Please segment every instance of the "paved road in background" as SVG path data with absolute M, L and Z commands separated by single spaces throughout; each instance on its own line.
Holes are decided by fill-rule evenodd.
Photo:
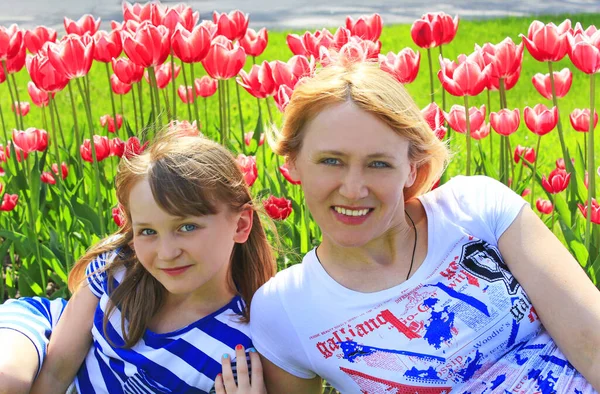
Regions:
M 263 27 L 276 30 L 295 29 L 312 29 L 327 26 L 337 26 L 343 24 L 346 15 L 357 16 L 377 12 L 383 17 L 384 23 L 411 23 L 425 12 L 442 11 L 466 19 L 543 14 L 590 12 L 600 13 L 600 0 L 450 0 L 440 3 L 417 0 L 239 0 L 193 0 L 185 2 L 200 12 L 201 20 L 210 18 L 214 10 L 225 12 L 235 9 L 240 9 L 250 14 L 250 26 L 256 29 Z M 24 28 L 31 28 L 41 24 L 58 29 L 59 33 L 63 33 L 62 23 L 64 15 L 76 20 L 82 15 L 88 13 L 101 17 L 103 22 L 102 28 L 110 29 L 109 20 L 122 21 L 121 0 L 0 0 L 0 25 L 6 26 L 15 23 Z M 162 1 L 166 4 L 174 4 L 182 1 Z

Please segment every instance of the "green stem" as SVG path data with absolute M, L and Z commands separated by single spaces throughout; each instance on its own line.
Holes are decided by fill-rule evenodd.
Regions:
M 446 111 L 446 93 L 444 89 L 442 89 L 442 107 L 443 111 Z M 439 47 L 440 57 L 444 58 L 443 57 L 443 51 L 442 49 L 443 45 L 440 45 Z M 489 98 L 489 89 L 488 91 L 488 100 Z
M 218 80 L 219 107 L 220 135 L 220 142 L 223 146 L 224 145 L 225 139 L 225 134 L 224 130 L 225 126 L 224 113 L 224 106 L 225 106 L 223 94 L 224 93 L 223 88 L 223 82 L 222 80 Z
M 197 102 L 197 96 L 195 86 L 195 75 L 194 64 L 190 63 L 191 76 L 192 94 L 194 109 L 195 120 L 196 120 L 198 128 L 201 128 L 200 120 Z M 205 119 L 205 123 L 207 121 L 206 117 Z M 190 118 L 191 120 L 191 115 Z
M 10 97 L 11 98 L 11 102 L 14 107 L 15 103 L 15 97 L 14 97 L 10 83 L 9 84 L 8 79 L 6 84 L 8 88 Z M 18 129 L 20 128 L 19 123 L 18 116 L 15 109 L 13 112 L 15 120 L 15 128 Z M 2 63 L 3 71 L 5 76 L 8 76 L 8 73 L 5 59 L 0 62 Z
M 101 193 L 101 187 L 99 163 L 97 159 L 96 148 L 94 140 L 94 130 L 89 96 L 86 97 L 84 87 L 81 85 L 86 83 L 82 82 L 80 78 L 76 79 L 79 90 L 83 100 L 88 122 L 88 128 L 92 153 L 93 167 L 95 178 L 96 199 L 97 205 L 97 212 L 99 213 L 100 231 L 103 237 L 106 233 L 104 215 L 105 211 L 103 205 Z M 84 79 L 84 81 L 88 78 L 87 74 Z
M 207 112 L 207 98 L 205 97 L 203 98 L 204 106 L 204 117 L 206 125 L 206 131 L 208 131 L 208 121 L 209 123 Z M 201 125 L 197 123 L 198 129 L 202 129 Z
M 428 61 L 429 69 L 430 89 L 431 102 L 433 103 L 435 101 L 434 94 L 434 86 L 433 67 L 432 62 L 431 49 L 427 48 Z
M 231 110 L 230 105 L 231 101 L 230 96 L 230 85 L 229 80 L 225 80 L 224 82 L 226 94 L 226 104 L 225 108 L 226 112 L 226 127 L 228 141 L 231 137 Z
M 534 191 L 536 183 L 535 181 L 536 177 L 537 166 L 539 157 L 539 151 L 541 143 L 541 136 L 538 135 L 538 141 L 536 147 L 536 158 L 534 162 L 533 173 L 533 175 L 531 181 L 531 193 L 530 202 L 532 207 L 534 207 Z
M 15 76 L 16 75 L 12 74 L 10 76 L 13 83 L 15 95 L 16 97 L 17 106 L 19 107 L 19 111 L 18 118 L 20 122 L 20 126 L 21 130 L 24 130 L 23 115 L 21 114 L 20 107 L 20 103 L 21 103 Z M 9 83 L 8 78 L 7 79 L 7 83 Z
M 185 88 L 185 92 L 187 104 L 188 112 L 188 118 L 191 124 L 193 118 L 192 116 L 192 112 L 191 107 L 192 105 L 188 96 L 187 90 L 188 88 L 188 82 L 187 73 L 185 69 L 184 65 L 182 65 L 183 70 L 182 70 Z M 192 91 L 193 101 L 195 101 L 195 85 L 196 84 L 192 83 Z
M 106 72 L 108 81 L 109 95 L 111 103 L 112 113 L 115 126 L 115 134 L 118 135 L 118 128 L 117 123 L 116 108 L 114 98 L 114 94 L 112 90 L 110 78 L 111 74 L 108 63 L 105 63 L 106 68 Z
M 76 143 L 75 144 L 76 147 L 83 143 L 83 141 L 80 135 L 80 132 L 78 124 L 77 115 L 74 96 L 72 86 L 74 82 L 72 79 L 67 85 L 69 92 L 74 129 Z M 77 175 L 77 179 L 83 179 L 84 168 L 82 159 L 80 155 L 76 153 L 77 163 L 78 163 L 76 171 Z M 85 196 L 85 181 L 83 188 Z M 48 109 L 51 110 L 51 108 Z
M 135 132 L 136 134 L 139 133 L 139 127 L 137 111 L 137 102 L 135 92 L 135 87 L 132 87 L 131 91 L 133 108 L 134 112 Z
M 68 148 L 61 124 L 60 119 L 58 108 L 55 101 L 54 102 L 53 109 L 55 114 L 62 143 L 65 150 L 68 151 Z M 51 110 L 52 112 L 52 108 L 48 108 Z
M 558 118 L 557 127 L 562 151 L 564 160 L 565 160 L 565 164 L 567 168 L 572 167 L 572 163 L 567 163 L 567 150 L 563 134 L 562 126 L 560 118 L 560 111 L 558 105 L 558 99 L 556 93 L 555 83 L 553 73 L 553 68 L 552 63 L 550 60 L 548 64 L 552 95 L 553 105 L 559 110 L 558 113 L 559 114 Z
M 592 200 L 595 196 L 595 171 L 594 132 L 595 95 L 595 87 L 594 74 L 590 74 L 590 114 L 589 118 L 588 143 L 588 193 L 586 225 L 586 234 L 585 245 L 590 257 L 589 256 L 588 266 L 594 262 L 593 255 L 591 252 L 590 243 L 592 236 L 591 222 L 592 210 Z
M 467 138 L 466 142 L 467 148 L 467 155 L 466 170 L 467 176 L 471 175 L 471 143 L 470 120 L 470 113 L 468 103 L 468 96 L 465 94 L 464 99 L 466 126 L 466 130 Z
M 487 97 L 487 107 L 488 119 L 489 119 L 491 111 L 491 98 L 490 89 L 486 89 Z M 490 153 L 490 161 L 493 162 L 493 138 L 492 138 L 494 133 L 490 133 L 489 137 Z M 441 45 L 440 48 L 441 50 Z
M 177 100 L 177 95 L 175 66 L 175 62 L 173 52 L 173 50 L 171 50 L 170 59 L 171 57 L 171 61 L 172 83 L 172 95 L 173 105 L 172 112 L 171 117 L 172 115 L 172 120 L 177 119 L 176 104 Z
M 269 97 L 268 96 L 265 100 L 267 105 L 267 109 L 269 118 L 269 121 L 271 125 L 273 124 L 273 120 L 272 111 L 269 99 Z
M 143 96 L 142 85 L 141 81 L 136 82 L 138 93 L 139 107 L 141 124 L 141 128 L 145 129 L 147 125 L 145 124 L 143 104 Z M 139 129 L 135 132 L 139 134 Z
M 159 127 L 159 123 L 162 124 L 162 120 L 160 104 L 160 100 L 154 66 L 150 66 L 148 69 L 148 73 L 150 78 L 151 84 L 151 92 L 154 96 L 154 101 L 156 108 L 156 118 L 155 116 L 156 121 L 154 125 L 155 135 L 158 127 Z
M 238 104 L 238 110 L 240 122 L 241 140 L 242 151 L 244 154 L 246 153 L 244 140 L 245 134 L 243 118 L 241 102 L 240 95 L 239 84 L 235 82 L 234 83 L 236 87 L 236 92 Z

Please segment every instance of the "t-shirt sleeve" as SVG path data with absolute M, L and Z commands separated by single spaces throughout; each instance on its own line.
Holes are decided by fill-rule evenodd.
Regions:
M 468 213 L 472 219 L 471 225 L 479 227 L 492 236 L 496 242 L 511 224 L 515 219 L 521 210 L 527 203 L 523 198 L 508 187 L 495 179 L 485 176 L 458 176 L 452 179 L 452 190 L 461 211 Z
M 314 378 L 316 374 L 307 367 L 310 363 L 288 315 L 275 289 L 274 278 L 271 281 L 261 287 L 255 294 L 252 300 L 251 309 L 250 327 L 253 343 L 258 352 L 274 364 L 285 371 L 299 378 L 308 379 Z
M 86 280 L 90 290 L 96 297 L 101 298 L 103 294 L 107 292 L 107 279 L 106 266 L 115 256 L 117 252 L 113 251 L 111 252 L 106 252 L 99 255 L 90 262 L 86 268 Z

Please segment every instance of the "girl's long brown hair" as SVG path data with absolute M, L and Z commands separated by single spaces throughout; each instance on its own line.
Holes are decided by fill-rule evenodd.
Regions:
M 248 240 L 241 244 L 234 244 L 230 262 L 230 286 L 233 291 L 240 294 L 246 305 L 242 320 L 247 322 L 249 318 L 250 304 L 254 292 L 276 273 L 272 252 L 258 214 L 258 204 L 253 204 L 252 198 L 241 171 L 231 153 L 218 144 L 202 136 L 190 135 L 189 131 L 174 127 L 162 132 L 143 154 L 128 159 L 124 157 L 121 161 L 116 178 L 116 194 L 125 217 L 124 225 L 115 233 L 88 250 L 79 260 L 69 274 L 69 289 L 74 292 L 85 280 L 85 271 L 90 262 L 102 253 L 119 249 L 120 253 L 104 268 L 110 285 L 113 281 L 116 273 L 125 268 L 124 278 L 116 288 L 109 287 L 110 302 L 104 317 L 104 333 L 109 338 L 106 329 L 109 316 L 117 307 L 121 313 L 121 328 L 126 348 L 132 347 L 141 339 L 150 321 L 162 305 L 166 295 L 166 290 L 138 261 L 131 247 L 133 236 L 129 197 L 132 187 L 142 179 L 147 179 L 150 184 L 154 199 L 163 210 L 174 216 L 195 216 L 216 214 L 218 204 L 223 204 L 233 211 L 237 212 L 249 206 L 253 207 L 253 224 Z

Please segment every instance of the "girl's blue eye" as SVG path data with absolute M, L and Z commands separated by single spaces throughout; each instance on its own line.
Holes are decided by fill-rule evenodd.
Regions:
M 192 224 L 186 224 L 180 227 L 183 232 L 189 232 L 194 230 L 198 227 L 196 225 Z
M 371 163 L 371 167 L 378 168 L 388 168 L 391 166 L 387 163 L 382 161 L 376 161 Z
M 154 230 L 150 229 L 142 229 L 139 233 L 142 235 L 147 236 L 156 234 L 156 232 Z
M 325 158 L 320 162 L 326 165 L 337 165 L 339 164 L 339 160 L 334 158 Z

